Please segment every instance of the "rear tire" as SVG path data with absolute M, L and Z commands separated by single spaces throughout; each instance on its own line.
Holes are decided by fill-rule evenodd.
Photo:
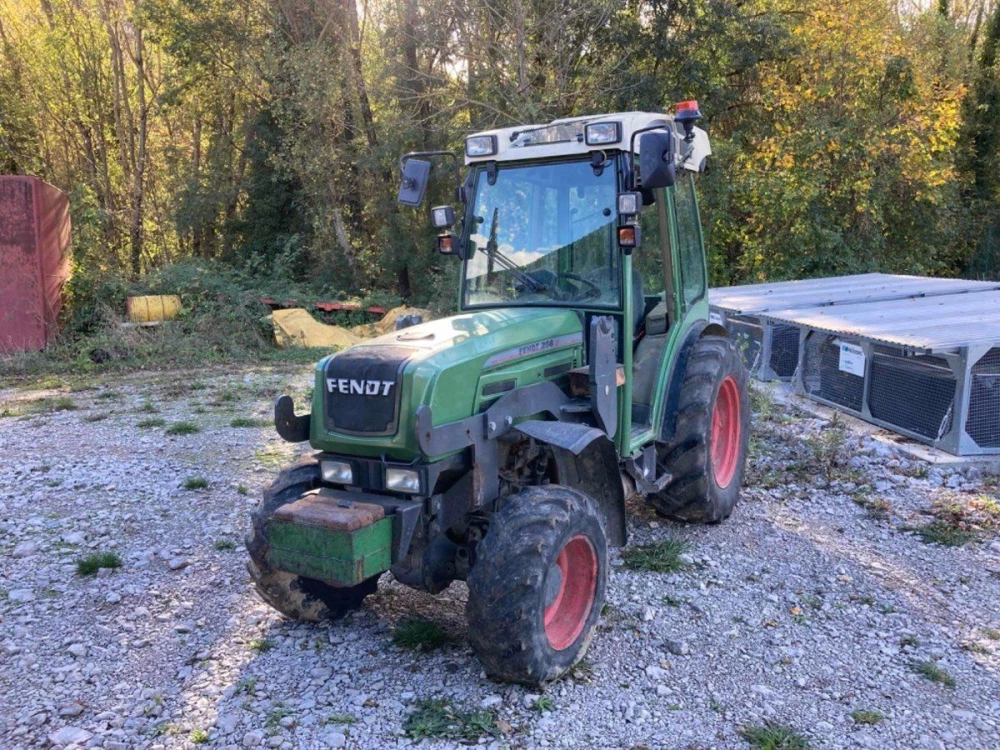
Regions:
M 469 636 L 473 649 L 492 678 L 534 685 L 555 679 L 567 671 L 585 655 L 603 606 L 607 575 L 607 542 L 602 515 L 593 499 L 577 490 L 553 484 L 525 489 L 507 498 L 503 507 L 491 518 L 488 532 L 476 550 L 476 561 L 468 577 L 469 597 L 467 607 Z
M 330 621 L 339 619 L 361 606 L 365 598 L 376 591 L 379 576 L 375 576 L 355 586 L 347 587 L 335 587 L 321 581 L 300 576 L 273 568 L 267 561 L 268 539 L 265 525 L 278 507 L 294 500 L 302 494 L 318 485 L 320 477 L 319 466 L 315 459 L 306 459 L 285 469 L 265 492 L 261 502 L 251 517 L 251 531 L 245 542 L 250 556 L 247 567 L 259 595 L 268 604 L 290 618 L 305 621 Z
M 741 356 L 732 340 L 721 336 L 705 336 L 695 342 L 686 367 L 681 385 L 674 440 L 658 447 L 658 462 L 673 476 L 663 491 L 647 498 L 658 513 L 671 519 L 689 523 L 717 523 L 729 517 L 738 500 L 743 476 L 750 430 L 747 373 Z

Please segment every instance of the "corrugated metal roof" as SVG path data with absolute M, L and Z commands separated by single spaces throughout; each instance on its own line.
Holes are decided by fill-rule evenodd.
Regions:
M 840 335 L 862 337 L 878 342 L 904 346 L 917 350 L 940 351 L 976 344 L 1000 344 L 1000 289 L 947 295 L 889 300 L 847 305 L 771 310 L 762 316 L 768 320 L 813 328 Z
M 872 273 L 839 277 L 777 282 L 710 289 L 710 304 L 731 314 L 754 314 L 805 307 L 816 307 L 953 294 L 994 289 L 1000 289 L 1000 282 L 989 282 Z

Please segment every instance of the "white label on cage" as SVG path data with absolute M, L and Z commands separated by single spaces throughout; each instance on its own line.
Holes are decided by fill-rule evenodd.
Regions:
M 710 323 L 721 325 L 724 325 L 722 315 L 716 312 L 710 312 L 709 319 Z
M 865 353 L 861 347 L 853 344 L 839 342 L 840 351 L 839 356 L 839 370 L 864 378 L 865 370 Z

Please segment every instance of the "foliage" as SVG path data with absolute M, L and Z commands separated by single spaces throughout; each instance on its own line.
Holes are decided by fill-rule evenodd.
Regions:
M 713 142 L 712 170 L 701 180 L 701 204 L 714 284 L 875 270 L 948 274 L 998 272 L 1000 241 L 1000 5 L 983 1 L 929 7 L 876 0 L 692 0 L 682 3 L 548 0 L 298 3 L 287 0 L 7 0 L 0 9 L 0 171 L 38 174 L 70 194 L 76 259 L 67 295 L 65 335 L 54 353 L 61 362 L 145 365 L 165 354 L 169 362 L 193 363 L 199 345 L 220 362 L 266 351 L 270 343 L 261 296 L 401 298 L 443 312 L 454 308 L 457 264 L 434 253 L 425 212 L 399 209 L 395 203 L 398 156 L 413 149 L 460 149 L 464 134 L 481 128 L 616 110 L 661 110 L 680 99 L 698 98 Z M 119 326 L 128 293 L 181 293 L 186 314 L 170 333 L 126 331 Z M 446 169 L 429 200 L 448 201 Z

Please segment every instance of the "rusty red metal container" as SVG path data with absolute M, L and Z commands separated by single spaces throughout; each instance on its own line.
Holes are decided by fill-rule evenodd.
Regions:
M 62 301 L 63 287 L 68 277 L 70 265 L 71 223 L 67 195 L 36 177 L 20 176 L 0 176 L 0 353 L 41 350 L 55 332 Z

